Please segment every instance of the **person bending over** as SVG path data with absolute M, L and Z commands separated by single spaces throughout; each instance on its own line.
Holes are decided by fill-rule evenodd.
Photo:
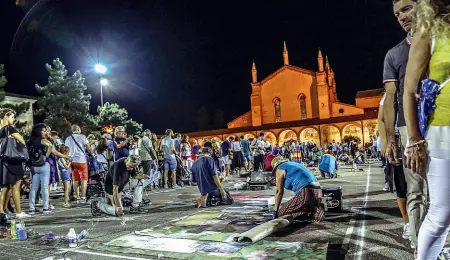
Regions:
M 114 216 L 123 216 L 124 214 L 121 196 L 120 194 L 133 176 L 143 176 L 148 177 L 145 175 L 138 175 L 138 168 L 141 162 L 141 159 L 139 155 L 132 155 L 115 161 L 108 171 L 105 182 L 106 201 L 91 200 L 91 211 L 93 216 L 99 216 L 102 212 Z M 137 185 L 134 190 L 133 201 L 130 209 L 130 213 L 142 213 L 146 211 L 141 207 L 142 197 L 144 185 Z
M 196 207 L 199 208 L 209 206 L 212 204 L 216 204 L 212 201 L 217 201 L 221 204 L 225 205 L 229 205 L 234 202 L 230 194 L 223 188 L 219 179 L 218 174 L 219 170 L 214 160 L 211 156 L 212 152 L 212 148 L 206 147 L 202 149 L 202 153 L 200 157 L 193 163 L 192 168 L 192 181 L 197 184 L 199 190 L 201 195 L 197 202 Z
M 327 153 L 322 156 L 319 162 L 319 169 L 323 178 L 324 178 L 328 175 L 331 178 L 337 178 L 338 163 L 336 159 L 332 154 L 332 151 L 328 151 Z
M 313 222 L 322 221 L 326 215 L 321 205 L 322 191 L 319 183 L 316 178 L 310 170 L 301 164 L 285 160 L 280 157 L 276 157 L 272 162 L 273 172 L 275 174 L 277 191 L 276 192 L 274 208 L 274 218 L 280 217 L 297 219 L 298 218 L 302 218 L 302 220 L 309 220 Z M 284 189 L 286 189 L 294 192 L 295 196 L 282 206 L 280 208 L 284 193 Z

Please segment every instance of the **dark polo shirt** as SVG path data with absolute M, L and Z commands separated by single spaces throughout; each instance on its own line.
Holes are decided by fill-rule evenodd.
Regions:
M 383 80 L 383 84 L 390 82 L 397 82 L 397 100 L 398 104 L 397 117 L 397 127 L 406 126 L 406 124 L 404 116 L 403 103 L 404 83 L 409 54 L 410 46 L 412 42 L 412 38 L 409 34 L 403 41 L 396 46 L 389 50 L 386 56 L 384 61 Z

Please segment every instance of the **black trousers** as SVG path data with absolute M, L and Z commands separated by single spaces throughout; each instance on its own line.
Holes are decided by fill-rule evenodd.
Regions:
M 405 178 L 404 170 L 402 165 L 393 165 L 389 163 L 387 163 L 387 165 L 385 169 L 385 180 L 387 178 L 391 180 L 393 179 L 393 183 L 395 186 L 397 198 L 406 198 L 407 190 L 407 186 Z M 391 190 L 393 190 L 392 184 L 392 180 L 389 185 L 390 185 Z
M 254 160 L 253 171 L 259 171 L 259 170 L 261 167 L 264 171 L 264 164 L 265 156 L 263 154 L 259 154 L 254 156 Z

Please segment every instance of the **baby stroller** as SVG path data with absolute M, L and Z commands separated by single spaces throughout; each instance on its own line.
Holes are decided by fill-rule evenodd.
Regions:
M 191 184 L 191 171 L 188 167 L 188 166 L 184 164 L 182 159 L 181 158 L 177 156 L 176 158 L 177 160 L 177 168 L 176 172 L 177 178 L 177 184 L 181 187 L 182 187 L 186 184 L 192 185 Z
M 93 156 L 89 158 L 89 177 L 87 187 L 87 199 L 90 199 L 92 197 L 103 197 L 104 193 L 105 190 L 104 185 L 106 174 L 109 168 L 107 163 L 102 163 L 97 161 L 95 157 L 94 158 Z

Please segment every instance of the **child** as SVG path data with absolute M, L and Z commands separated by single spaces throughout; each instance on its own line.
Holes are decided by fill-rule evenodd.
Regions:
M 60 171 L 60 175 L 62 180 L 64 184 L 64 200 L 63 207 L 68 208 L 70 207 L 69 200 L 69 193 L 71 189 L 71 172 L 70 168 L 71 162 L 68 160 L 64 158 L 59 158 L 58 161 L 58 166 Z M 60 153 L 64 154 L 65 155 L 69 155 L 70 151 L 69 147 L 65 145 L 60 145 Z

